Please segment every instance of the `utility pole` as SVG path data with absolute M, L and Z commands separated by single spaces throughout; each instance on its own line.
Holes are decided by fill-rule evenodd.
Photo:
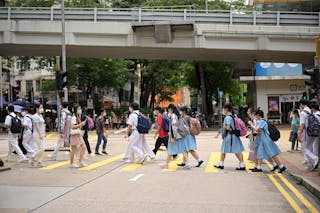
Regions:
M 320 65 L 319 50 L 319 36 L 316 36 L 315 41 L 315 52 L 314 63 L 315 69 L 319 69 L 320 68 L 319 63 Z M 317 98 L 318 103 L 320 103 L 320 89 L 318 89 Z M 320 80 L 319 78 L 317 82 L 320 82 Z M 320 78 L 320 76 L 317 77 Z
M 65 17 L 64 4 L 64 0 L 61 0 L 61 17 L 62 35 L 62 72 L 65 73 L 66 71 L 66 49 L 65 32 Z M 64 95 L 64 101 L 68 102 L 68 90 L 66 86 L 64 89 L 63 87 Z

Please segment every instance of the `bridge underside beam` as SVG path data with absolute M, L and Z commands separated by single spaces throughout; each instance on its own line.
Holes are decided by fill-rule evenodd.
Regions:
M 313 63 L 314 52 L 289 52 L 258 50 L 259 51 L 215 49 L 195 48 L 162 48 L 140 47 L 116 47 L 94 46 L 75 46 L 67 45 L 67 56 L 76 57 L 93 57 L 97 58 L 110 57 L 120 58 L 141 59 L 152 59 L 175 60 L 188 60 L 211 61 L 217 61 L 238 62 L 244 64 L 248 63 L 249 64 L 254 60 L 261 61 L 284 62 L 311 64 Z M 8 44 L 0 44 L 0 54 L 3 56 L 56 56 L 61 54 L 61 46 L 55 45 L 30 45 Z

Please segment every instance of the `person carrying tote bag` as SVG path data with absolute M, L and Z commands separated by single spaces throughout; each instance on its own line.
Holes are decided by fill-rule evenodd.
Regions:
M 80 116 L 82 113 L 81 107 L 80 106 L 76 106 L 75 108 L 74 106 L 74 111 L 73 115 L 71 119 L 70 141 L 71 150 L 70 155 L 70 168 L 76 168 L 83 167 L 87 165 L 83 160 L 83 159 L 86 149 L 84 141 L 82 137 L 81 131 L 80 129 L 85 125 L 86 121 L 86 120 L 81 122 Z M 79 147 L 80 149 L 80 157 L 78 165 L 74 163 L 74 157 L 78 150 Z

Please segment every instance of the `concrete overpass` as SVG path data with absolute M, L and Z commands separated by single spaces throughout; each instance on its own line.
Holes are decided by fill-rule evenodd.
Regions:
M 314 55 L 314 37 L 320 34 L 320 13 L 258 12 L 211 11 L 177 10 L 162 10 L 152 11 L 148 9 L 93 9 L 65 9 L 67 55 L 81 57 L 108 57 L 154 59 L 198 60 L 215 61 L 229 61 L 248 64 L 254 60 L 261 61 L 286 62 L 312 64 Z M 31 55 L 36 56 L 55 56 L 61 54 L 61 10 L 52 8 L 0 8 L 0 54 L 4 56 L 14 55 L 19 56 Z

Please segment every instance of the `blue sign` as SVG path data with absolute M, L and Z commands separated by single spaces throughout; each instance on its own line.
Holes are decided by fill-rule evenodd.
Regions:
M 302 64 L 286 63 L 279 63 L 261 62 L 257 62 L 256 65 L 256 76 L 301 76 L 302 74 Z
M 222 99 L 224 95 L 223 91 L 219 91 L 218 95 L 220 100 L 221 99 Z

